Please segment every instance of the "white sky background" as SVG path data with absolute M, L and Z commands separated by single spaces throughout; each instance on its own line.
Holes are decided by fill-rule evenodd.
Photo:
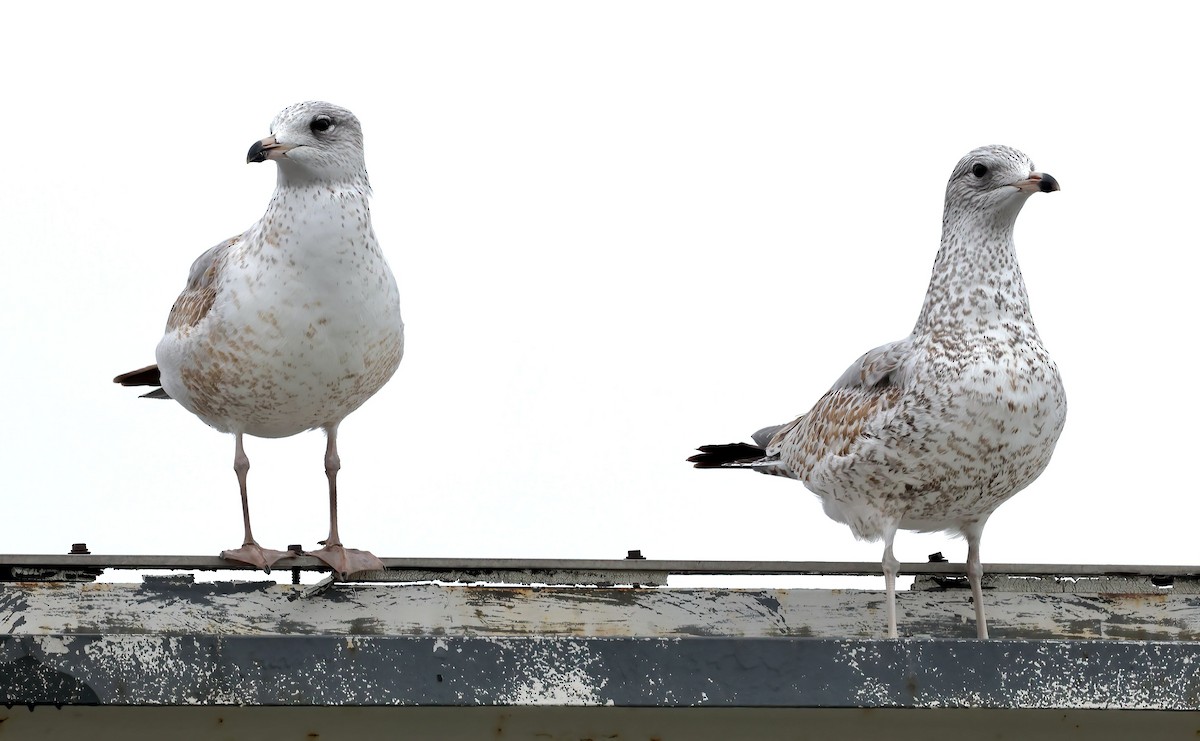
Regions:
M 275 184 L 274 164 L 245 165 L 245 152 L 285 104 L 322 98 L 353 109 L 364 125 L 376 231 L 400 283 L 408 352 L 395 379 L 341 427 L 341 525 L 345 543 L 386 556 L 618 558 L 634 547 L 655 558 L 879 561 L 881 545 L 856 542 L 799 483 L 741 472 L 696 471 L 683 461 L 697 444 L 731 442 L 805 411 L 862 351 L 906 335 L 916 319 L 938 244 L 945 182 L 958 158 L 982 143 L 1013 144 L 1061 182 L 1062 192 L 1031 197 L 1017 225 L 1017 245 L 1040 333 L 1061 367 L 1071 404 L 1066 429 L 1047 473 L 993 515 L 982 544 L 984 562 L 1196 563 L 1197 484 L 1189 475 L 1198 410 L 1190 370 L 1196 331 L 1196 18 L 1192 6 L 1008 3 L 1004 5 L 694 2 L 333 4 L 315 3 L 22 5 L 6 10 L 0 52 L 4 72 L 0 324 L 7 423 L 0 434 L 0 553 L 53 553 L 85 540 L 95 553 L 212 554 L 241 542 L 232 437 L 214 432 L 174 403 L 148 401 L 110 383 L 113 375 L 151 363 L 168 312 L 196 255 L 259 218 Z M 320 432 L 279 440 L 247 439 L 252 517 L 263 545 L 315 544 L 328 530 Z M 911 562 L 939 550 L 962 562 L 966 544 L 945 536 L 900 533 L 897 556 Z

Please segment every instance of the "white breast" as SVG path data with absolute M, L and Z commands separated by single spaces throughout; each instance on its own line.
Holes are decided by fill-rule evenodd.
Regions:
M 403 329 L 396 283 L 371 231 L 365 198 L 331 198 L 328 192 L 297 188 L 284 199 L 277 194 L 265 216 L 232 247 L 215 282 L 216 296 L 210 311 L 193 326 L 166 332 L 157 353 L 165 391 L 216 429 L 268 437 L 280 437 L 336 423 L 372 396 L 395 372 L 403 352 Z

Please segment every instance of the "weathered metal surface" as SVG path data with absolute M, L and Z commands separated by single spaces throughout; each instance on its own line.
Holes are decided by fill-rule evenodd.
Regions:
M 1007 574 L 984 574 L 983 583 L 985 589 L 1003 592 L 1110 594 L 1200 594 L 1200 579 L 1188 576 L 1154 575 L 1054 576 L 1019 576 Z M 970 589 L 965 576 L 920 575 L 916 578 L 912 586 L 912 590 Z
M 300 741 L 435 739 L 442 741 L 476 741 L 483 738 L 516 741 L 798 741 L 833 739 L 841 741 L 927 741 L 931 739 L 987 739 L 1120 741 L 1175 739 L 1194 741 L 1200 725 L 1200 712 L 1158 712 L 1106 710 L 889 709 L 752 708 L 492 707 L 113 707 L 38 707 L 34 710 L 0 707 L 0 738 L 106 741 L 211 741 L 215 739 L 293 739 Z
M 578 573 L 625 574 L 615 584 L 638 583 L 628 575 L 652 574 L 671 575 L 881 575 L 880 562 L 660 560 L 638 558 L 614 559 L 545 559 L 383 558 L 389 571 L 406 571 L 432 580 L 477 582 L 482 581 L 518 582 L 505 577 L 512 574 L 533 573 L 535 578 L 568 576 Z M 15 567 L 46 569 L 78 570 L 91 568 L 145 570 L 235 570 L 254 571 L 253 567 L 226 561 L 214 556 L 109 555 L 88 554 L 28 554 L 0 555 L 0 573 Z M 1200 579 L 1200 566 L 1178 565 L 1048 564 L 998 564 L 984 565 L 986 574 L 1027 576 L 1171 576 L 1182 579 Z M 960 563 L 901 563 L 901 573 L 907 575 L 965 575 L 965 565 Z M 328 567 L 314 557 L 303 556 L 279 560 L 276 570 L 328 571 Z M 540 583 L 592 583 L 587 581 L 545 582 Z
M 439 705 L 687 707 L 922 707 L 1200 709 L 1200 595 L 985 592 L 995 641 L 974 641 L 973 609 L 964 590 L 915 591 L 898 594 L 902 631 L 921 639 L 882 640 L 883 594 L 868 591 L 454 586 L 431 584 L 337 584 L 305 597 L 310 588 L 266 582 L 193 583 L 185 577 L 153 579 L 144 584 L 14 583 L 0 585 L 0 703 L 184 705 Z
M 580 586 L 667 586 L 669 572 L 625 569 L 616 570 L 574 569 L 535 569 L 514 567 L 503 569 L 474 569 L 468 570 L 400 568 L 390 568 L 384 571 L 366 571 L 355 574 L 348 580 L 352 582 L 382 582 L 403 583 L 426 582 L 515 585 Z
M 1200 710 L 1200 643 L 972 640 L 834 640 L 779 638 L 635 639 L 623 638 L 280 636 L 41 635 L 0 637 L 0 704 L 198 705 L 325 705 L 723 707 L 1097 708 L 1179 710 Z
M 0 634 L 39 634 L 282 635 L 360 635 L 638 637 L 770 637 L 881 638 L 885 619 L 882 593 L 872 591 L 784 589 L 770 590 L 597 588 L 339 584 L 305 598 L 308 588 L 267 582 L 216 582 L 193 584 L 186 581 L 156 580 L 141 585 L 52 583 L 0 585 Z M 996 637 L 1200 641 L 1200 595 L 1168 592 L 1160 594 L 985 593 L 992 632 Z M 898 596 L 902 633 L 908 637 L 969 638 L 976 634 L 969 594 L 963 590 L 901 592 Z

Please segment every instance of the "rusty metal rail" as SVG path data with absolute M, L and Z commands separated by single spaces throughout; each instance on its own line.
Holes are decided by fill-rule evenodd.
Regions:
M 589 572 L 676 575 L 806 575 L 877 576 L 882 574 L 880 562 L 676 560 L 635 558 L 620 559 L 426 558 L 382 558 L 388 571 L 418 572 L 432 574 Z M 85 569 L 146 570 L 255 570 L 250 566 L 226 561 L 216 556 L 71 554 L 0 554 L 0 569 L 15 567 L 62 570 Z M 984 565 L 985 573 L 1035 577 L 1154 576 L 1200 577 L 1200 565 L 1048 564 L 1023 564 L 993 563 Z M 901 563 L 901 573 L 909 575 L 965 575 L 965 565 L 960 562 Z M 279 560 L 275 570 L 328 571 L 328 567 L 315 557 L 301 556 Z

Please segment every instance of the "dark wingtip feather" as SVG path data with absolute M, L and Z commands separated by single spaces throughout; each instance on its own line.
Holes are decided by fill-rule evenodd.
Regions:
M 746 464 L 761 460 L 765 455 L 765 449 L 748 443 L 734 443 L 721 445 L 703 445 L 698 448 L 699 453 L 688 458 L 688 462 L 692 462 L 695 468 L 718 468 L 733 464 Z
M 116 376 L 113 381 L 123 386 L 129 387 L 134 386 L 155 386 L 160 387 L 141 396 L 141 398 L 162 399 L 172 398 L 161 388 L 160 371 L 158 365 L 151 365 L 143 368 Z
M 124 386 L 161 386 L 159 367 L 156 364 L 118 375 L 112 381 Z

